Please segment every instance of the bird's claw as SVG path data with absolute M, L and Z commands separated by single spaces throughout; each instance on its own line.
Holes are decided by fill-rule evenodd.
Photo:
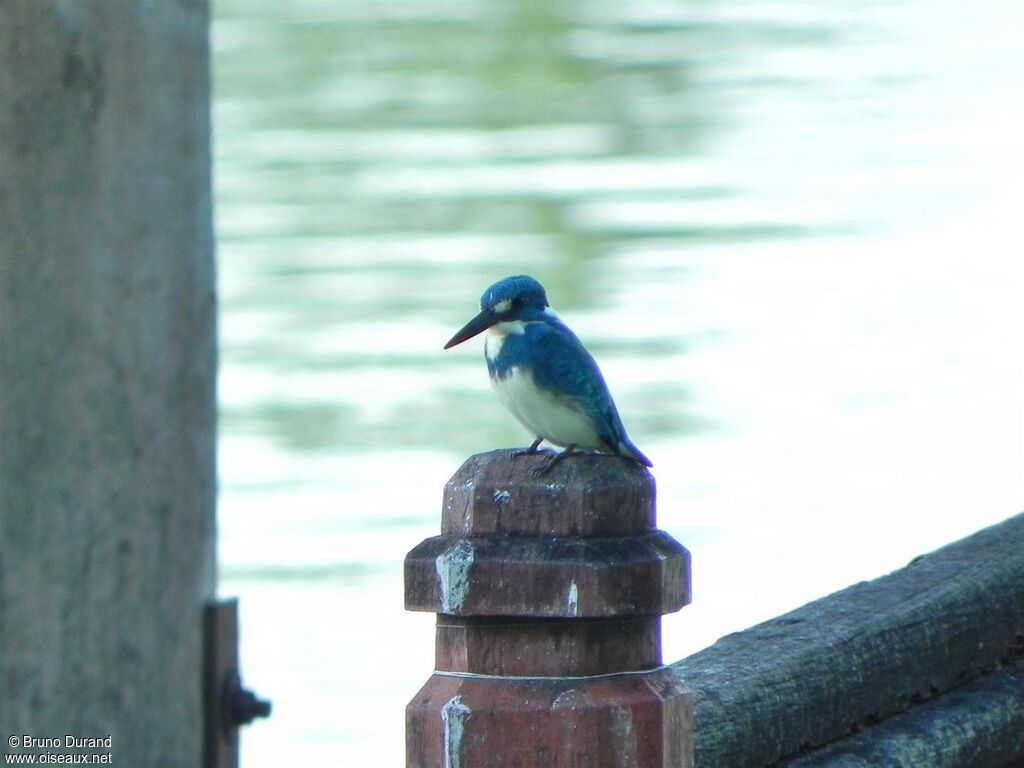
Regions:
M 562 451 L 551 456 L 540 466 L 531 468 L 530 475 L 534 477 L 541 477 L 549 473 L 556 465 L 569 456 L 583 455 L 583 452 L 575 451 L 576 445 L 569 445 Z

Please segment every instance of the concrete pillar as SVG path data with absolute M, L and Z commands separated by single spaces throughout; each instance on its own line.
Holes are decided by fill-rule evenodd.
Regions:
M 194 767 L 202 761 L 202 605 L 214 594 L 215 307 L 210 175 L 208 7 L 205 0 L 0 0 L 0 732 L 6 753 L 25 752 L 8 743 L 9 735 L 110 737 L 113 765 Z

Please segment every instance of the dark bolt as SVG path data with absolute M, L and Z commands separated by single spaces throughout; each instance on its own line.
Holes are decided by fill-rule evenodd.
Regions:
M 232 701 L 231 709 L 233 721 L 238 725 L 248 724 L 257 718 L 266 718 L 270 716 L 272 708 L 271 701 L 259 698 L 253 691 L 242 688 L 237 690 Z
M 272 701 L 260 698 L 252 691 L 242 687 L 240 679 L 237 673 L 230 673 L 225 681 L 225 704 L 227 712 L 227 726 L 236 728 L 250 723 L 257 718 L 266 718 L 270 716 L 272 708 Z

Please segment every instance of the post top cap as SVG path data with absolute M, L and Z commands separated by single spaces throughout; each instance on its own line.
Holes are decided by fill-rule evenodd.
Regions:
M 546 452 L 515 456 L 512 449 L 499 449 L 469 457 L 445 486 L 441 533 L 462 535 L 499 534 L 542 536 L 624 536 L 651 531 L 655 526 L 655 484 L 653 476 L 640 464 L 621 457 L 601 454 L 567 456 L 546 474 L 536 473 L 552 456 Z

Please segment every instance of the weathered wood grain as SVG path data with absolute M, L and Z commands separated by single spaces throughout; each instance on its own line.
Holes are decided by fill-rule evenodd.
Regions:
M 552 472 L 540 476 L 530 471 L 539 468 L 551 457 L 548 453 L 514 456 L 508 448 L 471 456 L 445 485 L 441 532 L 447 535 L 481 535 L 485 534 L 574 537 L 614 537 L 649 532 L 655 528 L 655 484 L 651 474 L 634 462 L 607 455 L 577 456 L 561 462 Z
M 604 674 L 611 670 L 642 670 L 657 667 L 661 661 L 661 616 L 650 616 L 604 619 L 529 619 L 518 617 L 511 622 L 505 617 L 460 617 L 439 615 L 437 620 L 435 666 L 438 670 L 467 672 L 476 674 L 566 676 Z
M 695 699 L 695 765 L 699 768 L 749 768 L 773 765 L 783 758 L 831 742 L 965 684 L 1012 657 L 1024 637 L 1024 513 L 920 558 L 890 575 L 849 588 L 743 632 L 727 636 L 708 649 L 676 663 L 672 668 Z
M 680 694 L 677 678 L 664 668 L 644 674 L 578 678 L 484 678 L 434 674 L 407 707 L 407 768 L 690 768 L 692 752 L 686 738 L 691 717 L 690 700 Z
M 658 616 L 678 610 L 690 601 L 690 552 L 665 533 L 654 528 L 655 487 L 653 477 L 643 467 L 617 457 L 596 455 L 569 457 L 549 473 L 537 476 L 536 471 L 548 461 L 549 454 L 514 455 L 508 448 L 477 455 L 467 460 L 446 485 L 442 516 L 442 535 L 427 539 L 408 553 L 405 563 L 405 608 L 455 616 L 510 616 L 560 618 Z
M 780 768 L 950 768 L 1007 768 L 1024 765 L 1024 659 L 975 680 L 942 696 L 878 724 L 863 732 L 826 747 L 811 754 L 785 763 Z
M 665 614 L 676 611 L 689 602 L 689 552 L 663 531 L 652 531 L 641 535 L 601 538 L 505 536 L 501 535 L 458 538 L 439 536 L 427 539 L 408 553 L 405 563 L 406 609 L 466 616 L 603 617 Z

